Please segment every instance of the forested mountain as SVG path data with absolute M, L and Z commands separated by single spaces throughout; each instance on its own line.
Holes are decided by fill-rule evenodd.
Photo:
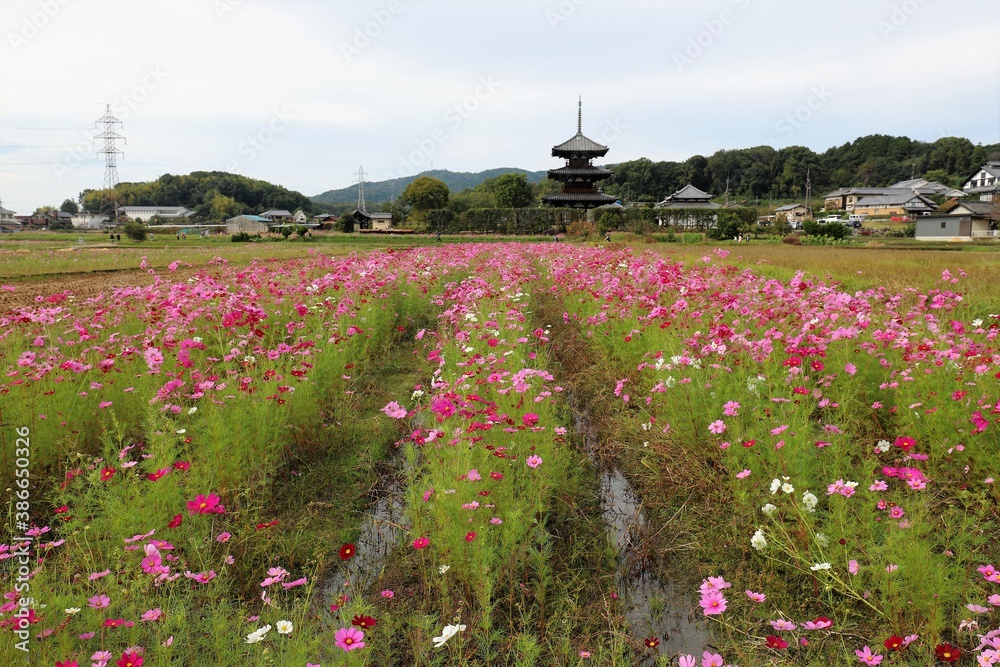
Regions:
M 243 213 L 258 213 L 271 209 L 285 209 L 293 212 L 301 207 L 306 213 L 312 212 L 314 205 L 310 199 L 302 194 L 268 182 L 225 172 L 197 172 L 178 176 L 166 174 L 152 182 L 134 183 L 120 183 L 116 189 L 119 206 L 184 206 L 199 213 L 203 218 L 221 220 Z M 95 210 L 99 208 L 102 190 L 87 190 L 80 194 L 84 208 Z
M 839 187 L 854 186 L 882 187 L 906 179 L 922 177 L 957 187 L 979 166 L 991 159 L 1000 159 L 1000 144 L 975 146 L 965 138 L 945 137 L 931 143 L 884 135 L 870 135 L 817 154 L 807 147 L 793 146 L 776 150 L 767 146 L 734 150 L 720 150 L 708 157 L 696 155 L 683 162 L 653 161 L 646 158 L 610 165 L 614 176 L 603 183 L 604 192 L 636 201 L 658 201 L 689 183 L 709 193 L 720 195 L 725 192 L 728 178 L 730 195 L 737 199 L 772 198 L 779 199 L 800 198 L 804 196 L 808 169 L 814 197 Z
M 525 174 L 529 182 L 537 182 L 545 178 L 546 172 L 542 171 L 532 172 L 516 168 L 495 168 L 479 172 L 454 172 L 446 170 L 430 170 L 411 176 L 381 181 L 365 182 L 365 193 L 367 202 L 384 202 L 396 199 L 410 183 L 419 176 L 428 176 L 444 182 L 452 193 L 476 187 L 484 181 L 512 172 Z M 358 195 L 357 184 L 344 188 L 328 191 L 312 197 L 313 201 L 319 204 L 335 204 L 356 203 Z

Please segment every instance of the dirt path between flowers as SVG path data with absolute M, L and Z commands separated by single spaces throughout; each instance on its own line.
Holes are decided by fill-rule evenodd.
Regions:
M 132 286 L 145 286 L 153 283 L 157 275 L 166 276 L 175 281 L 183 281 L 204 269 L 196 267 L 182 267 L 173 272 L 159 272 L 152 274 L 146 270 L 136 269 L 114 269 L 62 274 L 54 276 L 48 275 L 38 279 L 6 280 L 5 283 L 11 285 L 15 291 L 0 291 L 0 315 L 5 313 L 34 305 L 39 297 L 43 300 L 53 295 L 68 293 L 77 302 L 92 298 L 114 289 Z

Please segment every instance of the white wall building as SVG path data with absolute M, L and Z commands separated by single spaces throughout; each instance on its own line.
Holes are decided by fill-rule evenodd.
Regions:
M 125 206 L 117 208 L 119 213 L 133 220 L 147 223 L 154 217 L 158 217 L 166 219 L 184 219 L 189 218 L 195 215 L 195 211 L 192 211 L 182 206 Z

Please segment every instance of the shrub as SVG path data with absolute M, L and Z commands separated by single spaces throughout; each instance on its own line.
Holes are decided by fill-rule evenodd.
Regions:
M 593 235 L 597 235 L 599 231 L 597 225 L 584 219 L 572 222 L 568 225 L 566 233 L 571 237 L 586 238 Z
M 127 237 L 140 242 L 146 240 L 148 231 L 147 226 L 139 222 L 134 221 L 130 221 L 122 228 Z
M 793 234 L 789 234 L 782 239 L 782 243 L 792 245 L 801 245 L 802 243 L 800 236 Z
M 692 244 L 701 242 L 703 238 L 702 234 L 698 233 L 690 232 L 683 232 L 683 242 L 686 244 Z

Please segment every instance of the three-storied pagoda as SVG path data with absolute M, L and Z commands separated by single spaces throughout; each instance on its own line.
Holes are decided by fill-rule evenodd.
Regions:
M 617 201 L 614 197 L 604 194 L 596 187 L 596 182 L 610 177 L 613 172 L 592 165 L 591 161 L 597 157 L 602 157 L 608 152 L 608 148 L 590 139 L 582 134 L 582 97 L 578 104 L 578 129 L 576 135 L 567 141 L 552 148 L 552 156 L 566 159 L 566 166 L 547 171 L 548 177 L 563 183 L 562 192 L 542 197 L 543 202 L 552 206 L 591 209 Z

